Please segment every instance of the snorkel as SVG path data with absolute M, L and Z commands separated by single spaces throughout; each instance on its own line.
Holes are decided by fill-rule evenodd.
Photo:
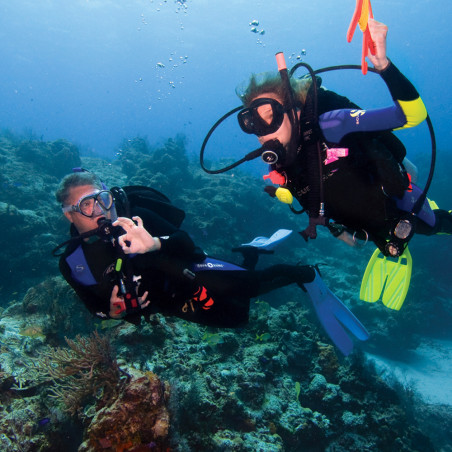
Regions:
M 292 87 L 283 52 L 278 52 L 276 55 L 276 60 L 278 69 L 283 87 L 284 97 L 285 95 L 284 104 L 291 126 L 291 137 L 286 150 L 280 142 L 280 147 L 285 151 L 280 151 L 280 155 L 276 154 L 274 159 L 264 158 L 264 155 L 275 152 L 271 149 L 263 151 L 262 157 L 267 163 L 276 164 L 279 166 L 289 165 L 296 159 L 297 153 L 300 130 L 296 104 Z M 266 144 L 265 142 L 262 148 L 265 148 Z

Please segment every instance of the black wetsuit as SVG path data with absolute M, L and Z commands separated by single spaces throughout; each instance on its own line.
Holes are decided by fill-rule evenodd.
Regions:
M 362 110 L 345 97 L 322 88 L 318 89 L 318 111 L 322 152 L 323 189 L 325 216 L 336 223 L 342 225 L 351 233 L 365 231 L 374 242 L 383 250 L 390 232 L 405 213 L 400 211 L 396 201 L 402 197 L 409 186 L 409 180 L 402 162 L 406 154 L 404 146 L 390 131 L 397 128 L 411 127 L 422 121 L 426 114 L 422 101 L 412 85 L 391 62 L 389 66 L 381 75 L 394 99 L 393 106 L 371 110 Z M 312 169 L 307 154 L 303 149 L 304 143 L 300 141 L 296 163 L 288 166 L 276 166 L 272 168 L 285 176 L 286 186 L 310 214 L 316 216 L 317 212 L 309 212 L 312 205 L 310 198 L 313 187 L 318 186 L 320 178 L 312 179 Z M 429 235 L 439 232 L 452 233 L 452 218 L 447 211 L 437 210 L 435 213 L 436 221 L 433 226 L 419 220 L 416 225 L 416 232 Z M 334 150 L 338 148 L 347 150 L 347 155 L 328 159 L 326 147 Z M 315 202 L 315 210 L 319 207 L 320 202 Z M 329 228 L 333 233 L 341 229 Z
M 312 282 L 316 274 L 312 266 L 284 265 L 273 266 L 263 270 L 218 270 L 214 269 L 195 272 L 196 277 L 186 270 L 191 268 L 191 264 L 202 261 L 206 256 L 197 249 L 187 233 L 176 228 L 158 215 L 146 209 L 134 208 L 131 214 L 141 216 L 145 227 L 150 234 L 161 239 L 162 246 L 161 250 L 127 258 L 127 263 L 131 266 L 133 275 L 141 277 L 138 294 L 149 292 L 150 305 L 138 314 L 127 315 L 125 319 L 138 324 L 141 314 L 146 316 L 151 313 L 159 312 L 165 315 L 173 315 L 194 322 L 206 325 L 222 327 L 236 327 L 244 325 L 248 320 L 250 298 L 293 283 L 302 284 Z M 77 241 L 69 245 L 60 259 L 60 270 L 65 279 L 74 289 L 91 313 L 101 318 L 109 318 L 111 292 L 117 281 L 114 270 L 118 255 L 113 244 L 97 238 L 88 242 Z M 81 283 L 76 274 L 78 268 L 88 264 L 93 279 L 87 283 Z M 80 245 L 85 261 L 69 265 L 67 260 Z

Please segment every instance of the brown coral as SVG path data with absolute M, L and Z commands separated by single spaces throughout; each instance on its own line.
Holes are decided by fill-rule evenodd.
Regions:
M 98 411 L 87 429 L 84 443 L 79 447 L 79 452 L 142 451 L 148 450 L 157 451 L 168 451 L 167 441 L 169 425 L 169 413 L 166 405 L 169 395 L 168 385 L 161 382 L 157 376 L 151 372 L 143 373 L 133 370 L 131 379 L 121 392 L 113 404 Z
M 325 344 L 317 341 L 318 353 L 319 351 L 318 363 L 322 370 L 322 374 L 324 375 L 329 379 L 334 377 L 337 372 L 339 368 L 339 361 L 336 353 L 334 347 L 330 344 Z

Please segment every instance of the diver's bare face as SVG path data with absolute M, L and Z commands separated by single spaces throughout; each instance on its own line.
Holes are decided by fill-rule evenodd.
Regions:
M 287 113 L 285 113 L 283 121 L 279 129 L 274 133 L 263 136 L 258 137 L 259 142 L 262 144 L 271 140 L 278 140 L 286 148 L 289 144 L 291 139 L 292 127 L 289 119 Z M 275 93 L 267 92 L 259 95 L 253 100 L 261 98 L 271 98 L 276 100 L 282 104 L 283 102 Z M 265 121 L 265 112 L 261 112 L 261 116 Z M 272 115 L 271 114 L 271 108 L 272 107 L 268 106 L 268 114 Z M 272 118 L 270 117 L 267 122 L 270 123 Z

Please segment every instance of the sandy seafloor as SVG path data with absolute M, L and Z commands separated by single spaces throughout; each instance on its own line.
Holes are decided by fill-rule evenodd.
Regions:
M 452 405 L 452 387 L 450 379 L 452 372 L 452 340 L 446 340 L 423 338 L 423 343 L 414 351 L 408 351 L 401 357 L 397 360 L 373 354 L 367 354 L 368 358 L 374 362 L 376 367 L 381 373 L 382 377 L 390 380 L 394 378 L 406 387 L 410 387 L 428 403 L 446 405 Z

